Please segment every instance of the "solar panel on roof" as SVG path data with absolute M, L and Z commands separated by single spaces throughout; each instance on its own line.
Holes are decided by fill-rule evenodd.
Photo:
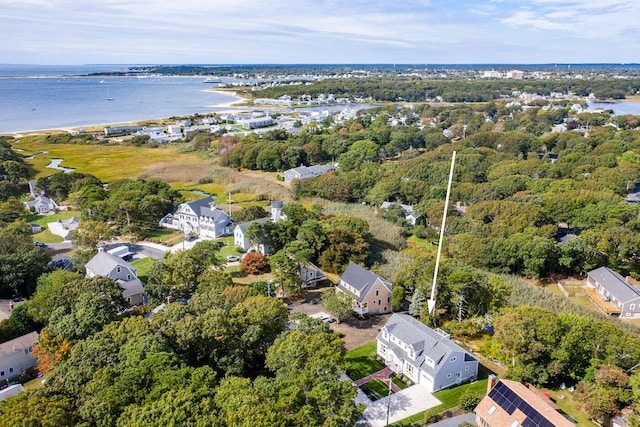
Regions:
M 511 416 L 518 408 L 526 417 L 522 424 L 523 427 L 553 427 L 555 426 L 533 407 L 525 401 L 505 384 L 503 382 L 499 382 L 489 393 L 489 397 L 506 412 Z

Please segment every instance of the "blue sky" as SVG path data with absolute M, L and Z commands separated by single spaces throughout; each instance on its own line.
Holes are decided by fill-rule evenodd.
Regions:
M 48 64 L 127 63 L 208 63 L 214 64 L 257 63 L 523 63 L 640 62 L 640 3 L 636 0 L 355 0 L 16 0 L 0 0 L 0 43 L 0 63 Z

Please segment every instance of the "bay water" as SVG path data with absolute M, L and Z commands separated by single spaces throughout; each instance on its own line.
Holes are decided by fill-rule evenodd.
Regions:
M 0 65 L 0 133 L 24 132 L 31 130 L 80 127 L 89 125 L 115 123 L 207 113 L 233 109 L 223 105 L 237 100 L 235 96 L 214 92 L 215 84 L 204 83 L 205 77 L 151 76 L 129 77 L 89 76 L 90 73 L 126 70 L 127 66 L 98 65 L 86 66 L 56 66 Z

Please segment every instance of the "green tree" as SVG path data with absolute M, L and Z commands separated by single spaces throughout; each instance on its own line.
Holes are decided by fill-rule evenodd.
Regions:
M 321 306 L 339 322 L 352 316 L 354 313 L 353 309 L 354 303 L 353 297 L 346 293 L 337 291 L 335 287 L 322 294 L 321 301 Z

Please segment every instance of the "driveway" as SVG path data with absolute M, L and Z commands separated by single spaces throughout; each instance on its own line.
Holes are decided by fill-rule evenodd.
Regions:
M 382 398 L 368 405 L 364 412 L 363 416 L 372 427 L 382 427 L 387 425 L 387 409 L 389 412 L 389 424 L 399 421 L 418 413 L 434 407 L 442 403 L 430 393 L 426 389 L 423 385 L 417 384 L 393 394 L 389 397 Z

